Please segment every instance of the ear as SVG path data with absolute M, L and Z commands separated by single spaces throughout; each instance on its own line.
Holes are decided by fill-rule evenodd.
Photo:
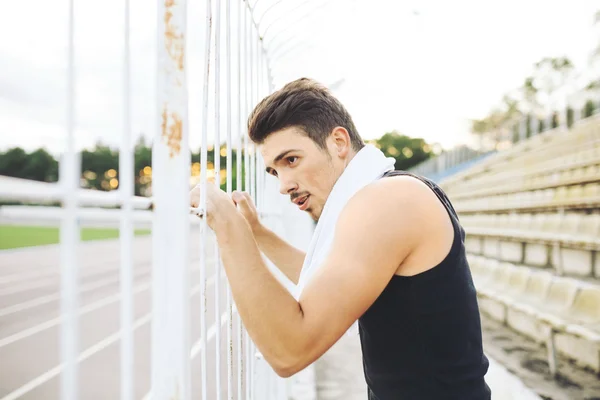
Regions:
M 351 140 L 348 132 L 345 128 L 337 126 L 333 129 L 330 135 L 330 140 L 335 152 L 339 157 L 344 158 L 348 155 L 352 147 Z

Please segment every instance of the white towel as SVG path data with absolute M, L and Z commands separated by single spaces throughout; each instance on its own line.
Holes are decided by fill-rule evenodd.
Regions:
M 303 265 L 296 290 L 296 299 L 298 300 L 305 286 L 326 258 L 330 249 L 339 215 L 349 200 L 361 189 L 379 178 L 387 172 L 394 169 L 395 159 L 384 155 L 384 153 L 372 144 L 366 144 L 349 163 L 335 184 L 326 202 L 310 242 Z

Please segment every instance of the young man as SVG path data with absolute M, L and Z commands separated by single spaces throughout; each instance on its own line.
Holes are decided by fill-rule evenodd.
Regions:
M 337 219 L 330 248 L 323 262 L 308 282 L 297 301 L 271 274 L 261 258 L 261 251 L 296 284 L 299 279 L 305 255 L 262 226 L 249 196 L 238 192 L 230 196 L 213 185 L 208 185 L 207 204 L 207 223 L 215 232 L 224 266 L 240 316 L 257 347 L 279 376 L 289 377 L 321 357 L 358 319 L 365 375 L 371 400 L 432 399 L 487 400 L 492 397 L 484 379 L 489 364 L 482 350 L 481 328 L 476 295 L 465 254 L 464 233 L 454 209 L 441 189 L 429 180 L 400 171 L 388 171 L 359 190 L 345 203 Z M 324 87 L 309 79 L 300 79 L 265 98 L 255 109 L 249 119 L 249 136 L 259 147 L 268 172 L 279 179 L 281 192 L 318 222 L 334 187 L 350 163 L 365 147 L 348 112 Z M 191 206 L 199 206 L 199 187 L 191 191 Z

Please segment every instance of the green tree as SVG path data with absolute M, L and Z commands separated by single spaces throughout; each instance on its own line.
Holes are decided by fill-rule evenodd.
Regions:
M 146 166 L 152 166 L 152 149 L 150 146 L 146 145 L 145 140 L 142 135 L 134 147 L 134 168 L 136 173 L 142 169 Z
M 4 153 L 0 153 L 0 175 L 8 176 L 39 181 L 54 182 L 58 181 L 58 163 L 51 154 L 44 149 L 39 149 L 28 154 L 21 148 L 17 147 L 8 150 Z
M 101 190 L 109 190 L 110 188 L 109 183 L 111 178 L 116 178 L 116 176 L 108 176 L 107 174 L 109 170 L 113 170 L 118 171 L 118 152 L 99 142 L 93 150 L 85 150 L 81 152 L 81 172 L 83 176 L 87 181 L 89 187 Z
M 151 185 L 151 174 L 147 175 L 143 172 L 145 167 L 149 167 L 152 168 L 152 148 L 146 144 L 143 134 L 134 147 L 134 194 L 138 196 L 142 195 L 144 190 Z
M 376 146 L 380 148 L 385 155 L 396 159 L 395 169 L 400 170 L 407 170 L 432 157 L 433 153 L 432 146 L 427 143 L 423 138 L 412 138 L 401 134 L 396 131 L 392 131 L 385 134 L 380 138 L 373 141 Z
M 0 175 L 3 175 L 13 177 L 22 177 L 23 170 L 27 164 L 28 155 L 22 148 L 16 147 L 17 148 L 12 148 L 3 153 L 0 154 Z
M 38 181 L 55 182 L 58 180 L 58 163 L 51 154 L 50 154 L 44 149 L 38 149 L 28 155 L 27 159 L 27 163 L 24 168 L 22 175 L 23 178 L 30 179 Z

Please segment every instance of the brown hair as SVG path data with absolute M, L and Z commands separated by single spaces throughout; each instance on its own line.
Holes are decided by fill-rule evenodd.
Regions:
M 287 84 L 279 90 L 266 97 L 258 104 L 250 115 L 248 121 L 248 130 L 250 139 L 257 144 L 262 144 L 267 137 L 274 132 L 293 126 L 301 128 L 321 149 L 325 149 L 326 139 L 335 127 L 339 126 L 343 127 L 348 131 L 353 149 L 358 152 L 365 145 L 358 133 L 350 115 L 340 101 L 332 95 L 326 87 L 309 78 L 301 78 Z

